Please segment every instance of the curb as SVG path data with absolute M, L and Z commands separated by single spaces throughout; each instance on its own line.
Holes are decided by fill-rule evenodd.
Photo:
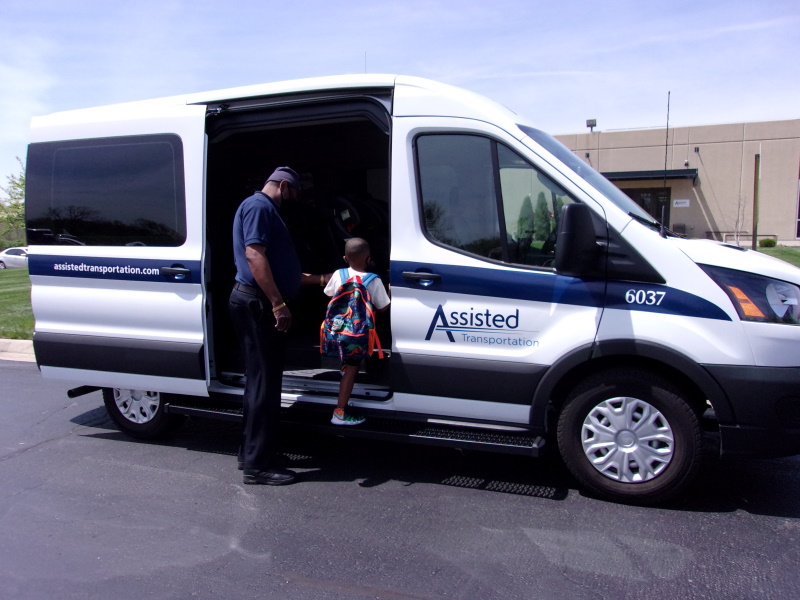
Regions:
M 22 340 L 0 339 L 0 360 L 9 360 L 31 362 L 35 362 L 35 358 L 34 354 L 32 341 L 28 340 Z

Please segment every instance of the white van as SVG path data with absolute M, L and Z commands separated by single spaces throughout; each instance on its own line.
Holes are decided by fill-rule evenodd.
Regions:
M 707 453 L 783 456 L 800 452 L 800 269 L 761 254 L 705 240 L 685 240 L 664 229 L 624 194 L 558 142 L 509 110 L 464 90 L 417 78 L 366 75 L 303 80 L 54 114 L 33 119 L 27 163 L 27 221 L 37 362 L 43 376 L 75 382 L 74 395 L 101 388 L 109 413 L 122 430 L 139 437 L 161 434 L 181 413 L 239 419 L 244 369 L 226 309 L 234 274 L 230 233 L 234 212 L 276 166 L 289 164 L 304 176 L 304 198 L 283 211 L 306 272 L 330 272 L 340 267 L 344 239 L 357 235 L 370 241 L 376 271 L 392 291 L 391 311 L 377 325 L 389 358 L 370 360 L 352 399 L 371 418 L 348 434 L 537 455 L 551 441 L 581 484 L 606 498 L 645 503 L 661 501 L 687 486 Z M 291 305 L 293 320 L 283 396 L 286 421 L 324 428 L 338 388 L 338 364 L 319 353 L 319 327 L 328 301 L 319 288 L 307 289 Z

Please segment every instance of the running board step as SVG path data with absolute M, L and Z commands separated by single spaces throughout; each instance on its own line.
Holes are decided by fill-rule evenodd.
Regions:
M 539 456 L 543 451 L 545 443 L 543 438 L 526 431 L 511 431 L 467 424 L 462 426 L 432 422 L 402 420 L 368 415 L 366 423 L 356 426 L 343 426 L 330 423 L 331 408 L 301 408 L 296 405 L 281 410 L 281 427 L 299 428 L 308 431 L 345 437 L 372 439 L 496 452 L 532 456 Z M 166 403 L 167 413 L 235 421 L 242 421 L 242 408 L 236 405 L 181 401 Z

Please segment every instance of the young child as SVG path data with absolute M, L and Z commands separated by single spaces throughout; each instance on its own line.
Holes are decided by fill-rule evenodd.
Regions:
M 361 361 L 346 360 L 342 366 L 343 374 L 340 384 L 337 406 L 333 413 L 331 421 L 334 425 L 359 425 L 366 420 L 362 417 L 353 415 L 345 412 L 345 408 L 352 392 L 356 377 L 361 365 Z M 346 241 L 344 261 L 349 265 L 348 274 L 348 279 L 356 275 L 363 277 L 368 274 L 368 266 L 370 259 L 370 247 L 366 240 L 359 238 L 351 238 Z M 372 298 L 373 310 L 377 312 L 385 312 L 390 304 L 390 300 L 379 277 L 375 277 L 367 286 Z M 324 289 L 326 295 L 333 297 L 343 282 L 336 270 Z

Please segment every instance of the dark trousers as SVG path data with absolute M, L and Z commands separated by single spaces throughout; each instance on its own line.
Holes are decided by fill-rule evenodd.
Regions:
M 276 322 L 269 303 L 260 293 L 251 293 L 238 283 L 232 290 L 229 302 L 229 311 L 239 340 L 245 363 L 246 381 L 243 402 L 243 433 L 239 459 L 243 460 L 245 469 L 264 470 L 270 468 L 277 448 L 281 401 L 282 375 L 285 357 L 286 335 L 275 329 Z

